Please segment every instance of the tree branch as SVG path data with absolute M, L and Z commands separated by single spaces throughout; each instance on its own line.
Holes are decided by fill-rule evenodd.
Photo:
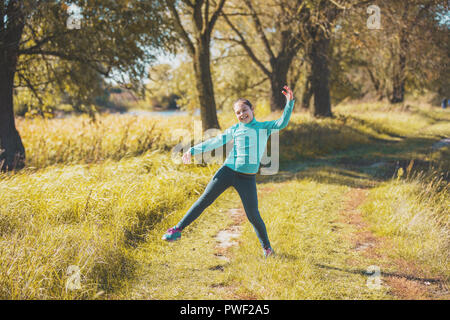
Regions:
M 59 34 L 54 34 L 52 35 L 39 40 L 40 41 L 35 41 L 35 44 L 32 46 L 25 49 L 28 50 L 32 51 L 41 47 L 46 43 L 58 37 L 63 36 L 69 33 L 71 31 L 66 31 Z
M 201 8 L 203 4 L 204 0 L 196 0 L 194 5 L 192 17 L 192 21 L 198 33 L 202 33 L 204 26 L 202 25 L 204 25 Z
M 73 61 L 83 63 L 87 65 L 100 74 L 106 77 L 110 76 L 109 75 L 110 69 L 106 70 L 106 71 L 101 69 L 93 63 L 100 63 L 103 61 L 90 60 L 84 59 L 80 57 L 68 55 L 61 52 L 56 51 L 44 50 L 34 51 L 24 50 L 20 50 L 19 52 L 20 54 L 29 55 L 38 54 L 46 56 L 52 56 L 57 57 L 63 59 L 67 61 Z
M 275 57 L 272 50 L 271 51 L 270 45 L 269 43 L 262 27 L 261 21 L 259 19 L 257 14 L 252 5 L 251 0 L 244 0 L 247 6 L 250 10 L 252 14 L 252 18 L 257 32 L 265 47 L 266 51 L 272 61 Z
M 220 40 L 226 40 L 239 43 L 244 49 L 247 53 L 251 59 L 262 71 L 265 74 L 269 77 L 271 76 L 271 73 L 256 56 L 253 52 L 243 36 L 240 32 L 231 22 L 228 18 L 224 12 L 223 16 L 226 22 L 237 35 L 240 39 L 240 40 L 235 39 L 231 38 L 225 39 L 217 39 Z
M 268 77 L 264 77 L 261 81 L 259 81 L 252 85 L 248 86 L 247 90 L 248 89 L 253 89 L 266 81 L 270 79 Z
M 29 79 L 24 76 L 23 74 L 19 73 L 18 75 L 20 79 L 24 80 L 27 86 L 26 87 L 30 89 L 35 97 L 36 97 L 41 105 L 43 105 L 43 102 L 41 98 L 37 92 L 37 91 Z
M 218 18 L 221 13 L 226 0 L 220 0 L 214 11 L 210 21 L 206 21 L 207 24 L 208 22 L 208 31 L 210 35 Z
M 204 20 L 205 18 L 204 29 L 202 30 L 202 34 L 206 32 L 205 28 L 208 27 L 209 27 L 209 0 L 206 0 L 204 11 Z
M 189 0 L 183 0 L 184 4 L 185 2 L 189 7 L 194 8 L 194 4 Z
M 174 5 L 174 0 L 168 0 L 167 2 L 169 9 L 170 10 L 175 21 L 175 27 L 177 31 L 185 43 L 191 56 L 194 56 L 195 52 L 195 48 L 188 34 L 184 28 L 183 27 L 181 22 L 180 17 Z

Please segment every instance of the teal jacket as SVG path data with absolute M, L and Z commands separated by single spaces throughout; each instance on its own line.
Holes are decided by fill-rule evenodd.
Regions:
M 286 127 L 290 119 L 293 109 L 295 100 L 290 100 L 286 105 L 281 118 L 271 121 L 259 122 L 254 118 L 247 124 L 240 122 L 225 130 L 222 134 L 196 145 L 189 150 L 192 156 L 198 154 L 213 150 L 228 143 L 229 141 L 233 140 L 233 145 L 232 149 L 227 156 L 224 165 L 225 165 L 236 171 L 249 174 L 254 174 L 258 172 L 261 159 L 266 148 L 267 142 L 270 135 L 277 130 L 280 130 Z

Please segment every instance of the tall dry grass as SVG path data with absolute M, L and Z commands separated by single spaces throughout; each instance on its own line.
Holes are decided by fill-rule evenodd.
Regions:
M 133 263 L 128 257 L 128 251 L 145 238 L 146 233 L 157 223 L 185 204 L 185 199 L 197 194 L 210 178 L 212 167 L 188 167 L 172 163 L 168 154 L 148 153 L 142 156 L 117 162 L 109 160 L 101 164 L 91 165 L 57 166 L 35 172 L 24 171 L 14 175 L 0 175 L 0 299 L 53 299 L 96 298 L 104 292 L 110 292 L 118 289 L 124 281 L 133 275 Z M 72 290 L 67 285 L 71 265 L 78 268 L 82 286 L 80 290 Z
M 27 152 L 27 168 L 19 172 L 0 174 L 0 299 L 83 299 L 101 298 L 103 294 L 117 291 L 133 277 L 135 265 L 129 255 L 159 221 L 186 205 L 186 200 L 199 196 L 218 165 L 186 166 L 172 162 L 169 151 L 180 141 L 172 139 L 173 129 L 184 129 L 192 133 L 195 117 L 149 118 L 129 116 L 103 115 L 94 123 L 84 116 L 64 119 L 18 119 L 17 124 Z M 340 150 L 350 150 L 359 145 L 370 145 L 377 139 L 401 139 L 405 137 L 425 137 L 437 139 L 450 133 L 449 116 L 437 110 L 418 111 L 412 108 L 383 116 L 385 105 L 369 105 L 338 106 L 334 119 L 314 119 L 307 113 L 295 113 L 288 127 L 281 132 L 281 158 L 287 160 L 296 160 L 305 157 L 317 157 Z M 436 266 L 434 270 L 441 273 L 448 272 L 448 185 L 442 189 L 442 181 L 429 183 L 423 176 L 413 180 L 395 180 L 375 190 L 364 210 L 378 228 L 377 232 L 396 238 L 401 254 Z M 314 202 L 325 205 L 327 201 L 339 198 L 342 189 L 326 185 L 314 186 L 317 190 L 309 190 L 310 185 L 293 183 L 293 192 L 273 195 L 276 202 L 289 204 L 282 213 L 286 222 L 296 228 L 308 228 L 294 216 L 298 208 L 308 209 L 301 204 L 308 198 L 300 198 L 294 201 L 291 196 L 305 190 L 319 196 Z M 272 220 L 267 221 L 277 227 L 279 235 L 278 245 L 285 250 L 310 250 L 306 247 L 289 245 L 290 235 L 284 233 L 284 225 Z M 312 217 L 317 229 L 310 229 L 311 245 L 322 240 L 323 223 L 335 218 L 336 211 L 328 217 Z M 78 266 L 82 290 L 67 289 L 70 266 Z M 233 125 L 236 121 L 232 113 L 222 113 L 219 119 L 223 128 Z M 301 292 L 278 286 L 276 292 L 284 292 L 286 297 L 302 297 Z M 449 149 L 443 149 L 433 154 L 434 160 L 444 164 Z M 277 269 L 273 269 L 271 283 L 286 284 Z M 332 237 L 329 244 L 317 257 L 327 257 L 336 238 Z M 260 120 L 270 120 L 280 115 L 265 113 L 262 105 Z M 345 292 L 328 292 L 328 297 L 349 297 Z M 326 283 L 311 278 L 311 282 L 326 291 Z M 244 282 L 249 289 L 253 284 L 252 279 L 246 278 Z M 320 193 L 330 193 L 325 202 L 320 198 Z M 273 297 L 274 292 L 269 292 L 263 297 Z M 315 205 L 313 213 L 322 210 Z M 259 264 L 253 264 L 251 268 L 259 269 Z M 236 261 L 246 261 L 242 256 Z M 314 291 L 318 298 L 320 291 Z

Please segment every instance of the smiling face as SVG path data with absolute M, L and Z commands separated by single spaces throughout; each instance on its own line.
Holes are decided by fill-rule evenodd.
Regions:
M 235 114 L 238 120 L 243 123 L 248 123 L 252 121 L 254 116 L 253 112 L 254 110 L 253 106 L 251 107 L 248 105 L 244 103 L 235 103 L 234 108 Z

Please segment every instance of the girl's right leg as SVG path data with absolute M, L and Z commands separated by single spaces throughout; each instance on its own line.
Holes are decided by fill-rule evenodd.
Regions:
M 223 165 L 215 174 L 205 189 L 204 192 L 200 197 L 191 207 L 185 215 L 175 227 L 182 230 L 195 220 L 206 208 L 214 202 L 217 197 L 233 184 L 233 170 Z

